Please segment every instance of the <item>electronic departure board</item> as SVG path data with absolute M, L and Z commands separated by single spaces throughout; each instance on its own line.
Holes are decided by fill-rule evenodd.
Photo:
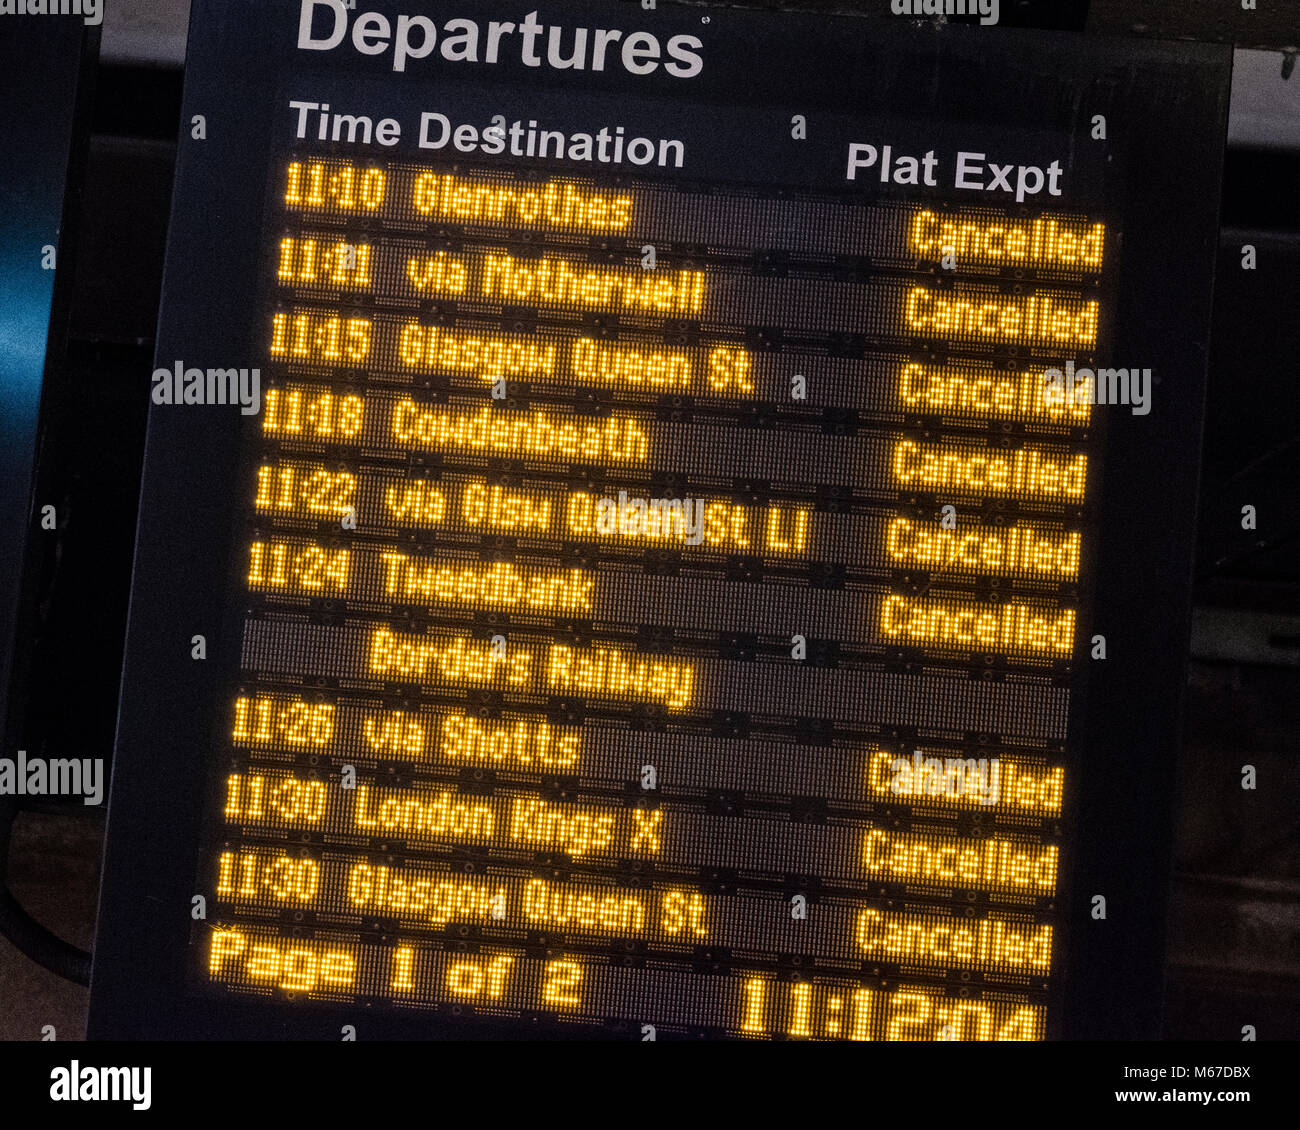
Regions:
M 445 4 L 195 1 L 156 367 L 91 1018 L 91 1035 L 260 1036 L 458 1037 L 1007 1040 L 1149 1034 L 1157 1004 L 1161 908 L 1226 89 L 1225 51 L 888 19 L 835 19 L 667 4 Z

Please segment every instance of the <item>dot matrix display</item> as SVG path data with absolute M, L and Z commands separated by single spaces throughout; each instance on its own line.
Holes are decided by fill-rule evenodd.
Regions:
M 922 705 L 958 670 L 994 664 L 1044 706 L 1069 686 L 1091 523 L 1088 490 L 1100 453 L 1089 401 L 1052 385 L 1035 353 L 1063 345 L 1083 364 L 1107 322 L 1095 288 L 1113 266 L 1108 221 L 1088 214 L 1007 215 L 991 209 L 694 192 L 653 181 L 527 180 L 500 170 L 350 163 L 302 151 L 279 168 L 265 229 L 265 401 L 247 465 L 244 677 L 232 688 L 224 796 L 199 873 L 214 882 L 215 919 L 195 930 L 194 950 L 213 985 L 311 1000 L 377 999 L 398 1006 L 705 1028 L 734 1037 L 1040 1039 L 1050 1010 L 1062 824 L 1074 775 L 1059 718 L 989 699 L 988 741 L 974 749 L 961 726 Z M 790 379 L 818 382 L 819 358 L 806 344 L 757 350 L 750 342 L 774 314 L 810 341 L 847 329 L 898 348 L 863 346 L 830 400 L 854 425 L 828 429 Z M 799 231 L 779 278 L 763 273 L 727 216 L 741 210 L 765 232 L 790 210 L 822 216 L 830 240 Z M 772 745 L 781 725 L 753 698 L 821 671 L 833 682 L 807 686 L 798 712 L 819 721 L 809 741 Z M 769 757 L 803 763 L 798 787 L 761 787 L 742 765 Z M 1015 300 L 985 300 L 1008 261 L 1045 272 Z M 889 264 L 855 280 L 831 262 L 834 240 L 856 230 L 859 259 Z M 1016 370 L 981 361 L 982 343 L 1017 338 L 1031 346 Z M 700 732 L 694 790 L 668 747 Z M 900 698 L 933 740 L 898 740 Z M 682 250 L 654 230 L 654 219 L 707 241 Z M 724 714 L 743 718 L 744 735 L 714 736 Z M 585 233 L 640 233 L 592 250 Z M 311 937 L 275 932 L 289 909 Z M 1016 419 L 1014 439 L 997 439 L 997 420 Z M 420 232 L 417 216 L 453 221 Z M 866 675 L 893 674 L 892 694 Z M 917 411 L 940 426 L 908 427 Z M 762 477 L 740 490 L 735 471 Z M 955 256 L 949 279 L 933 263 Z

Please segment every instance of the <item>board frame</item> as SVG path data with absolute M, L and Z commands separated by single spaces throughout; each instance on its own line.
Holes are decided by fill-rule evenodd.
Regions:
M 1107 637 L 1107 659 L 1092 664 L 1072 707 L 1069 740 L 1086 772 L 1074 801 L 1071 868 L 1062 885 L 1064 937 L 1057 953 L 1065 1009 L 1048 1036 L 1078 1039 L 1149 1039 L 1159 1036 L 1174 777 L 1190 616 L 1190 582 L 1230 55 L 1227 48 L 1004 29 L 961 28 L 717 9 L 712 18 L 726 28 L 701 86 L 681 89 L 686 101 L 763 104 L 798 89 L 799 113 L 842 107 L 848 82 L 862 100 L 915 98 L 921 84 L 958 130 L 978 134 L 981 115 L 1018 128 L 1066 127 L 1086 146 L 1090 113 L 1103 113 L 1124 144 L 1123 247 L 1112 355 L 1156 369 L 1155 405 L 1146 418 L 1108 408 L 1093 616 L 1077 632 Z M 233 492 L 210 489 L 237 478 L 242 418 L 235 409 L 150 407 L 88 1032 L 95 1039 L 337 1039 L 341 1024 L 356 1024 L 364 1039 L 638 1037 L 599 1028 L 459 1019 L 449 1015 L 236 996 L 210 998 L 184 989 L 207 762 L 202 751 L 240 651 L 220 589 L 239 520 Z M 193 4 L 178 159 L 155 365 L 219 355 L 225 365 L 258 365 L 251 320 L 226 314 L 264 256 L 260 239 L 272 114 L 287 73 L 309 85 L 331 71 L 382 74 L 381 63 L 294 51 L 297 4 L 246 0 L 198 0 Z M 622 26 L 635 22 L 633 6 L 593 2 L 546 5 L 542 14 Z M 454 76 L 392 75 L 394 98 L 418 99 Z M 919 52 L 932 63 L 923 85 L 900 66 L 872 65 Z M 687 26 L 703 9 L 664 6 L 661 19 Z M 751 62 L 763 44 L 780 45 L 781 57 L 758 69 Z M 634 80 L 591 76 L 602 92 L 617 94 Z M 207 636 L 207 661 L 189 658 L 194 634 Z M 1104 922 L 1089 914 L 1094 893 L 1107 898 Z M 522 70 L 504 68 L 489 79 L 508 86 Z M 195 115 L 206 118 L 206 139 L 189 136 Z M 564 82 L 563 73 L 537 77 L 549 92 Z M 475 17 L 495 16 L 496 2 L 475 5 Z M 979 97 L 959 100 L 977 77 Z

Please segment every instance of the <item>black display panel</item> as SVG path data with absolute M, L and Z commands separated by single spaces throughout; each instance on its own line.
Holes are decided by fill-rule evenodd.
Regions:
M 1157 1016 L 1169 773 L 1174 748 L 1227 72 L 1225 51 L 987 29 L 606 3 L 421 16 L 395 4 L 221 4 L 195 3 L 153 396 L 91 1016 L 91 1035 L 324 1036 L 349 1023 L 373 1037 L 1008 1039 L 1151 1035 Z

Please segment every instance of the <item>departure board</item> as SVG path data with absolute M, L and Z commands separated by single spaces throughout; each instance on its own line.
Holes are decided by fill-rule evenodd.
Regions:
M 1140 660 L 1154 627 L 1175 652 L 1186 565 L 1176 560 L 1191 497 L 1185 446 L 1197 443 L 1217 155 L 1167 138 L 1192 118 L 1222 126 L 1222 56 L 1032 33 L 662 6 L 478 4 L 462 19 L 386 4 L 197 2 L 159 346 L 105 893 L 166 869 L 180 895 L 158 952 L 171 1000 L 249 1032 L 354 1019 L 382 1035 L 863 1040 L 1038 1040 L 1080 1033 L 1071 1014 L 1104 953 L 1094 895 L 1132 907 L 1122 870 L 1107 872 L 1089 843 L 1142 843 L 1158 873 L 1160 840 L 1124 813 L 1132 782 L 1167 765 L 1177 668 Z M 91 1021 L 115 1032 L 151 1024 L 101 972 Z M 179 832 L 164 864 L 146 845 L 159 825 Z M 142 569 L 178 578 L 174 594 L 147 588 Z M 1156 739 L 1131 715 L 1145 700 Z M 1157 933 L 1120 944 L 1154 951 Z

